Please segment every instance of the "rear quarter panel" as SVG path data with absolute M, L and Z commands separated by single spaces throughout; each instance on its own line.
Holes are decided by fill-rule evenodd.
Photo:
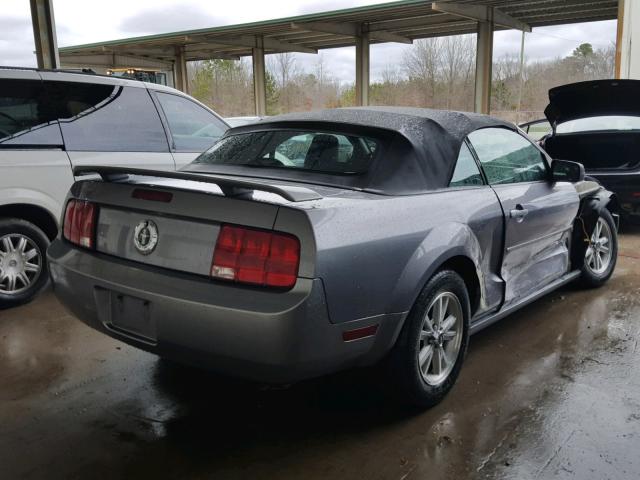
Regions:
M 314 228 L 316 247 L 316 274 L 324 283 L 332 322 L 337 323 L 388 313 L 407 312 L 428 280 L 447 259 L 459 255 L 466 256 L 475 263 L 483 298 L 479 309 L 487 310 L 501 303 L 503 287 L 498 275 L 503 243 L 503 220 L 502 211 L 494 192 L 488 187 L 445 190 L 422 195 L 396 197 L 372 196 L 360 199 L 327 199 L 324 207 L 307 211 Z

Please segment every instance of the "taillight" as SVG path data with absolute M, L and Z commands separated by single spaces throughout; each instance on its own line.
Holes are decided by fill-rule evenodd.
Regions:
M 296 282 L 300 257 L 300 242 L 295 236 L 278 232 L 274 232 L 224 225 L 220 231 L 215 248 L 211 270 L 211 276 L 215 278 L 249 284 L 273 287 L 288 288 L 292 287 Z
M 84 201 L 71 199 L 67 204 L 64 220 L 63 231 L 64 238 L 76 245 L 91 249 L 94 248 L 95 240 L 95 232 L 97 208 L 94 204 Z

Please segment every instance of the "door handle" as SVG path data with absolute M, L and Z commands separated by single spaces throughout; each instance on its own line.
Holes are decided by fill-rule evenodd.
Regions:
M 522 222 L 526 216 L 529 212 L 529 210 L 524 208 L 522 205 L 518 204 L 514 210 L 513 208 L 510 212 L 510 217 L 514 219 L 518 222 Z

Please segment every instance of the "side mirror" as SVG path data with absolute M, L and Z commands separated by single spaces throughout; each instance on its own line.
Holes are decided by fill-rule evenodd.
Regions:
M 567 182 L 576 183 L 584 180 L 585 176 L 585 171 L 584 167 L 581 163 L 564 160 L 553 160 L 552 167 L 552 180 L 555 182 Z

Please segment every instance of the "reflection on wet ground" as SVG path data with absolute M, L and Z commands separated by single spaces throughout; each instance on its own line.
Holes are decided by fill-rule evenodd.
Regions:
M 382 394 L 374 371 L 361 376 L 350 372 L 278 390 L 225 379 L 168 363 L 96 333 L 68 315 L 49 292 L 30 305 L 0 312 L 0 478 L 341 478 L 373 479 L 464 478 L 544 479 L 549 478 L 636 478 L 640 477 L 640 353 L 638 338 L 640 331 L 640 230 L 622 235 L 621 254 L 615 276 L 605 288 L 583 292 L 570 287 L 549 296 L 472 338 L 469 354 L 456 388 L 442 404 L 424 413 L 398 406 Z

